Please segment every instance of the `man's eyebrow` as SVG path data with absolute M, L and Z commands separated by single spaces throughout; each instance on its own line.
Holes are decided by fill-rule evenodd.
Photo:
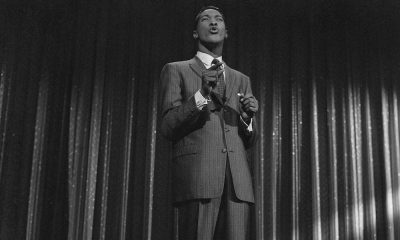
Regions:
M 199 18 L 208 17 L 210 18 L 211 16 L 208 14 L 203 14 L 205 15 L 200 15 Z M 213 17 L 219 17 L 223 19 L 223 16 L 221 14 L 217 14 Z
M 210 16 L 209 14 L 203 14 L 205 15 L 200 15 L 199 18 L 207 17 L 211 17 Z

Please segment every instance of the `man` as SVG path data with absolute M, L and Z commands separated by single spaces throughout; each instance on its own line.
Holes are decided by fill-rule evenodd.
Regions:
M 254 115 L 258 110 L 258 102 L 252 94 L 249 77 L 229 67 L 222 60 L 222 53 L 224 41 L 228 35 L 223 14 L 221 10 L 213 6 L 208 6 L 201 9 L 196 16 L 193 37 L 197 41 L 198 51 L 195 57 L 191 60 L 166 64 L 161 73 L 161 90 L 162 120 L 161 133 L 173 142 L 173 159 L 172 163 L 174 198 L 177 211 L 178 233 L 180 240 L 210 240 L 214 239 L 241 240 L 247 239 L 248 232 L 249 208 L 254 202 L 254 196 L 250 171 L 245 149 L 254 143 L 256 132 Z

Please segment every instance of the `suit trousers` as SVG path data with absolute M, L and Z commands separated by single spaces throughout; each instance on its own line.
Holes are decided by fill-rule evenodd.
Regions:
M 224 189 L 221 197 L 210 199 L 196 199 L 175 204 L 175 223 L 177 223 L 177 227 L 175 235 L 179 240 L 245 240 L 249 239 L 249 221 L 250 203 L 239 200 L 235 195 L 229 163 L 229 159 L 227 159 L 227 163 L 225 175 Z

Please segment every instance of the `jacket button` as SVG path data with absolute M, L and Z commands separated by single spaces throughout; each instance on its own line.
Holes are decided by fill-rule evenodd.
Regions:
M 226 153 L 227 151 L 226 147 L 225 149 L 224 147 L 222 150 L 223 153 Z

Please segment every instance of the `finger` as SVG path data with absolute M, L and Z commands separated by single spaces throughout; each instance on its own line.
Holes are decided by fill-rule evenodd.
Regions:
M 248 102 L 250 105 L 255 107 L 258 106 L 258 102 L 253 98 L 250 98 Z
M 241 114 L 244 119 L 248 119 L 250 117 L 246 114 L 248 113 L 242 112 Z
M 250 103 L 250 99 L 246 98 L 244 98 L 240 101 L 243 102 L 241 103 L 245 105 Z
M 248 104 L 243 105 L 243 107 L 246 111 L 250 109 L 252 107 L 250 103 L 246 103 Z
M 213 80 L 221 78 L 223 75 L 223 71 L 219 72 L 213 71 L 215 72 L 203 74 L 203 78 L 204 78 L 215 79 Z
M 211 81 L 218 81 L 216 80 L 221 79 L 221 75 L 213 75 L 207 76 L 209 75 L 204 75 L 203 78 L 208 80 Z
M 253 109 L 258 110 L 258 104 L 255 102 L 250 101 L 249 103 L 245 105 L 248 109 L 249 108 Z
M 215 76 L 211 77 L 207 76 L 203 78 L 205 80 L 203 81 L 209 82 L 213 82 L 217 81 L 216 77 Z
M 255 107 L 255 106 L 254 102 L 251 102 L 251 101 L 247 103 L 246 106 L 249 107 Z
M 248 93 L 243 97 L 248 98 L 254 98 L 253 94 L 249 93 Z
M 248 98 L 242 97 L 241 96 L 240 101 L 242 103 L 246 103 L 244 102 L 248 101 Z
M 206 69 L 208 70 L 204 70 L 202 73 L 203 75 L 207 75 L 212 76 L 220 75 L 225 71 L 223 70 L 212 70 Z
M 218 63 L 210 67 L 208 70 L 215 70 L 219 68 L 223 63 L 222 62 L 218 62 Z
M 249 113 L 249 112 L 254 113 L 255 113 L 259 110 L 258 109 L 250 106 L 246 108 L 245 111 Z
M 254 107 L 251 107 L 248 109 L 254 113 L 258 111 L 258 109 Z
M 252 106 L 257 106 L 258 104 L 256 100 L 252 99 L 251 98 L 250 102 Z
M 246 108 L 248 111 L 248 109 L 253 108 L 255 107 L 253 106 L 249 103 L 250 104 L 247 104 L 243 107 Z
M 207 71 L 204 71 L 202 75 L 204 76 L 211 77 L 215 77 L 217 75 L 217 71 L 211 71 L 205 70 Z
M 211 78 L 209 79 L 213 78 L 216 78 L 217 75 L 215 74 L 207 73 L 209 74 L 205 74 L 204 73 L 203 78 Z
M 250 101 L 256 101 L 256 100 L 253 95 L 249 94 L 251 95 L 247 94 L 246 96 L 242 97 L 242 100 L 245 101 L 246 99 Z
M 214 74 L 218 73 L 219 75 L 220 73 L 226 71 L 223 69 L 219 69 L 217 70 L 209 68 L 210 69 L 203 70 L 203 72 Z

